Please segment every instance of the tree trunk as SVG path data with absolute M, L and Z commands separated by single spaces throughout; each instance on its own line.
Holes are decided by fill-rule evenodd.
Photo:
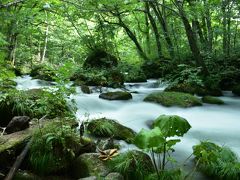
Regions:
M 174 58 L 175 57 L 174 48 L 173 44 L 171 40 L 167 26 L 166 20 L 165 19 L 158 6 L 152 2 L 150 2 L 150 4 L 155 14 L 156 15 L 159 22 L 163 30 L 164 37 L 167 44 L 168 49 L 169 53 L 169 56 L 170 54 L 171 58 Z
M 145 23 L 146 29 L 145 27 L 146 41 L 146 51 L 148 55 L 151 53 L 150 46 L 150 34 L 149 21 L 148 16 L 145 12 Z M 148 2 L 145 2 L 145 11 L 147 12 L 149 11 L 149 7 Z
M 158 55 L 159 60 L 162 56 L 162 49 L 160 41 L 160 35 L 155 21 L 149 10 L 149 8 L 146 10 L 148 10 L 147 12 L 149 20 L 151 24 L 155 37 L 157 47 Z
M 197 42 L 195 38 L 194 33 L 188 19 L 187 18 L 185 12 L 184 12 L 182 4 L 179 4 L 179 2 L 175 2 L 179 5 L 177 5 L 179 12 L 179 14 L 181 18 L 184 25 L 186 34 L 188 39 L 189 45 L 194 58 L 195 58 L 196 64 L 198 66 L 202 68 L 202 72 L 204 75 L 208 75 L 209 74 L 206 66 L 200 53 L 199 46 L 198 48 Z
M 46 22 L 45 20 L 46 25 L 45 38 L 44 44 L 43 51 L 41 59 L 41 63 L 44 63 L 45 59 L 45 57 L 47 49 L 48 38 L 49 30 L 48 17 L 48 15 L 45 9 Z

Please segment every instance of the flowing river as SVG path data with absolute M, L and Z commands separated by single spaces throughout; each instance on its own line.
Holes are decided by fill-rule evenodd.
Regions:
M 91 94 L 83 94 L 79 88 L 77 88 L 77 93 L 69 97 L 76 101 L 78 110 L 76 116 L 81 121 L 96 118 L 105 117 L 117 120 L 119 122 L 124 125 L 129 127 L 138 132 L 143 128 L 148 128 L 152 121 L 162 114 L 171 115 L 178 115 L 187 119 L 192 127 L 187 134 L 186 133 L 179 143 L 175 146 L 175 151 L 173 155 L 181 165 L 192 152 L 192 146 L 197 144 L 203 140 L 208 140 L 216 143 L 220 145 L 224 145 L 229 147 L 240 157 L 240 97 L 236 97 L 230 92 L 224 92 L 224 96 L 220 97 L 225 103 L 224 105 L 215 105 L 203 104 L 203 106 L 189 108 L 165 107 L 158 104 L 143 102 L 144 97 L 150 93 L 157 91 L 162 91 L 166 86 L 163 84 L 159 83 L 155 80 L 149 80 L 145 83 L 126 83 L 125 86 L 128 90 L 132 92 L 133 98 L 132 100 L 124 101 L 112 101 L 104 100 L 99 98 L 99 93 L 95 92 Z M 51 86 L 51 84 L 38 80 L 33 80 L 29 75 L 21 78 L 20 77 L 16 79 L 18 89 L 31 89 Z M 122 143 L 124 150 L 133 148 L 135 146 Z M 189 168 L 193 166 L 192 157 L 185 166 Z M 194 179 L 206 179 L 199 172 Z

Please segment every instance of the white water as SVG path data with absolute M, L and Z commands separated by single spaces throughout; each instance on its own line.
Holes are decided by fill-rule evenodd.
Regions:
M 168 108 L 157 104 L 149 103 L 142 101 L 147 94 L 156 91 L 160 91 L 164 89 L 164 85 L 158 86 L 154 80 L 151 80 L 146 83 L 125 84 L 128 89 L 133 92 L 136 91 L 139 93 L 133 93 L 133 99 L 126 101 L 111 101 L 100 99 L 98 97 L 100 93 L 84 94 L 78 89 L 76 94 L 70 97 L 75 100 L 78 108 L 77 115 L 80 121 L 94 118 L 105 117 L 117 120 L 122 124 L 129 127 L 138 132 L 143 128 L 148 128 L 148 125 L 161 114 L 174 115 L 182 116 L 188 120 L 192 127 L 186 135 L 182 138 L 180 143 L 176 145 L 176 151 L 174 155 L 179 162 L 183 162 L 192 152 L 192 146 L 197 144 L 202 140 L 209 140 L 220 145 L 225 145 L 231 148 L 240 157 L 240 98 L 232 95 L 230 92 L 224 92 L 225 96 L 219 97 L 226 103 L 223 105 L 211 105 L 205 104 L 200 107 L 184 108 L 172 107 Z M 39 83 L 39 81 L 32 80 L 28 77 L 23 78 L 18 78 L 16 81 L 18 84 L 17 88 L 22 89 L 29 89 L 43 87 Z M 125 148 L 132 148 L 132 145 L 125 145 Z M 204 177 L 200 176 L 194 179 L 201 179 Z

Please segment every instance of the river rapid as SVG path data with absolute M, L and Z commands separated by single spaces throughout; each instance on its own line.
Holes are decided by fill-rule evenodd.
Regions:
M 138 132 L 143 128 L 148 129 L 152 121 L 162 114 L 171 115 L 178 115 L 188 120 L 192 127 L 187 134 L 186 134 L 181 138 L 181 142 L 176 145 L 173 155 L 177 160 L 179 164 L 183 164 L 188 156 L 192 154 L 192 146 L 198 144 L 200 141 L 207 140 L 214 142 L 220 145 L 224 145 L 229 147 L 240 157 L 240 97 L 236 97 L 230 92 L 224 92 L 224 96 L 220 97 L 225 103 L 224 105 L 216 105 L 202 104 L 204 106 L 187 108 L 171 107 L 165 107 L 158 104 L 143 102 L 143 99 L 150 93 L 163 90 L 167 86 L 163 83 L 160 83 L 155 80 L 149 80 L 145 83 L 125 83 L 125 87 L 132 93 L 134 99 L 126 101 L 112 101 L 104 100 L 99 98 L 99 92 L 94 92 L 91 94 L 83 94 L 78 86 L 77 89 L 77 93 L 70 96 L 70 98 L 75 100 L 78 108 L 76 115 L 80 122 L 86 120 L 103 117 L 114 119 L 124 125 L 129 127 Z M 17 86 L 18 89 L 33 89 L 51 86 L 51 84 L 43 81 L 30 79 L 32 78 L 28 76 L 16 78 Z M 122 143 L 123 146 L 122 150 L 136 148 L 132 145 L 129 145 L 125 143 Z M 184 166 L 188 169 L 193 167 L 192 157 Z M 198 172 L 194 179 L 207 179 Z M 115 91 L 112 89 L 102 89 L 105 91 Z

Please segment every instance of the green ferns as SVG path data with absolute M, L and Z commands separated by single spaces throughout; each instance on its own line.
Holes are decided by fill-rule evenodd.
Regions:
M 80 140 L 78 134 L 74 132 L 70 125 L 62 125 L 63 122 L 59 121 L 59 122 L 55 121 L 48 124 L 43 128 L 38 130 L 33 136 L 33 142 L 30 148 L 30 156 L 29 158 L 31 166 L 36 173 L 43 175 L 55 172 L 67 167 L 67 166 L 75 156 L 75 154 L 79 148 L 79 144 Z M 65 121 L 64 124 L 68 124 Z
M 237 157 L 229 148 L 225 147 L 221 147 L 215 144 L 210 142 L 205 141 L 200 143 L 200 144 L 193 147 L 193 154 L 194 154 L 197 161 L 198 166 L 203 172 L 212 177 L 215 179 L 234 180 L 239 180 L 240 178 L 240 162 L 239 162 Z

